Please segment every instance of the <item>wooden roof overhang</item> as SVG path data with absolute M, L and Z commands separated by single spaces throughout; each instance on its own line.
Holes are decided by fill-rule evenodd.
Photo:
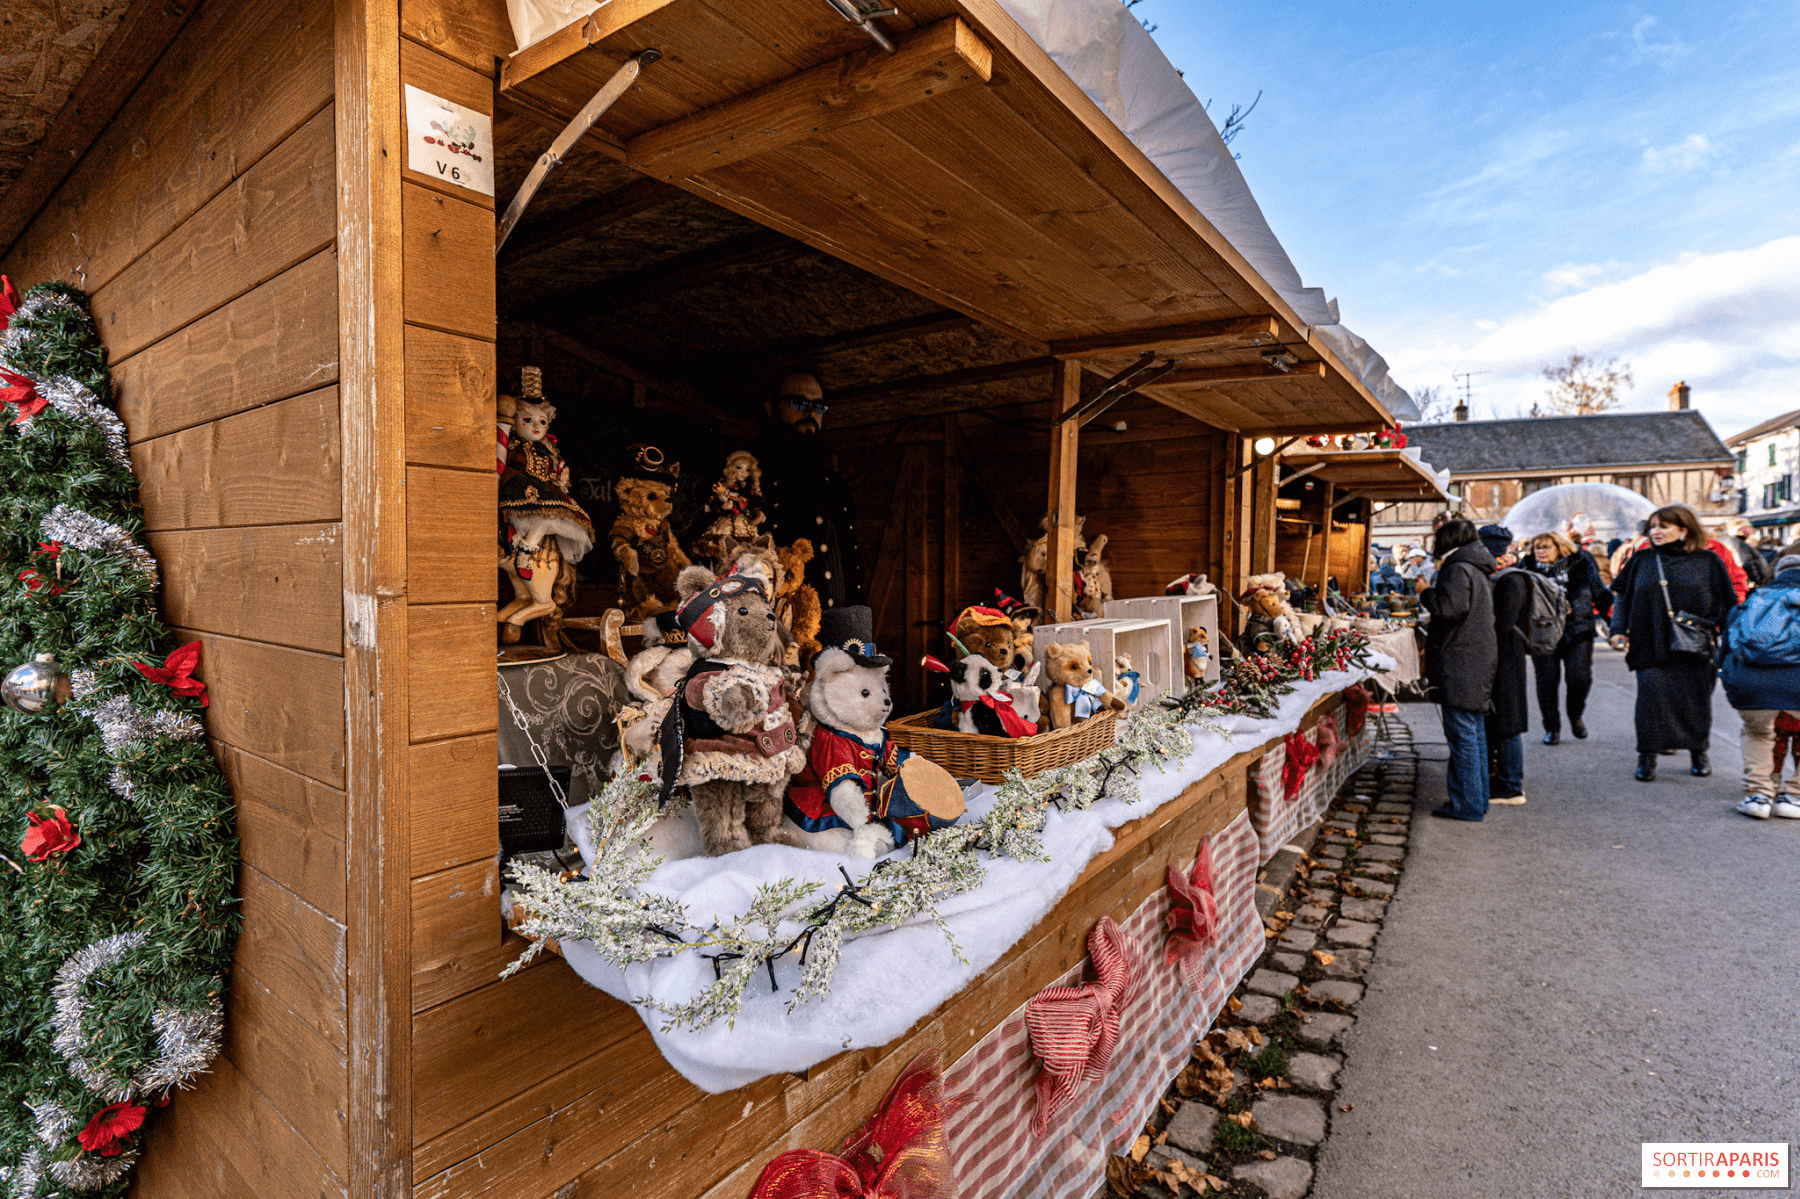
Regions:
M 1087 371 L 1111 376 L 1151 350 L 1175 369 L 1143 392 L 1214 426 L 1253 433 L 1365 431 L 1393 423 L 1379 401 L 1303 324 L 1278 294 L 994 0 L 923 0 L 882 24 L 899 48 L 888 56 L 823 0 L 613 0 L 606 7 L 502 63 L 499 104 L 548 128 L 562 128 L 630 56 L 651 48 L 662 53 L 584 140 L 627 165 L 873 273 L 1016 339 L 1035 351 L 1028 359 L 985 369 L 997 378 L 1050 370 L 1057 360 L 1079 360 Z M 1265 364 L 1264 353 L 1285 351 L 1284 370 Z
M 1400 449 L 1373 450 L 1288 452 L 1282 455 L 1279 462 L 1288 470 L 1283 482 L 1305 475 L 1333 485 L 1340 503 L 1350 498 L 1365 498 L 1379 502 L 1448 502 L 1450 497 L 1441 489 L 1431 471 Z

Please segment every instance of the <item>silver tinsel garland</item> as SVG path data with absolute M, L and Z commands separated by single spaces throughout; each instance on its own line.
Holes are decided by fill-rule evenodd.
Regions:
M 98 549 L 124 557 L 155 586 L 160 578 L 155 558 L 123 528 L 68 505 L 59 505 L 40 520 L 40 530 L 45 539 L 83 550 Z
M 36 1195 L 39 1184 L 46 1173 L 63 1187 L 78 1192 L 98 1190 L 123 1177 L 137 1161 L 141 1151 L 134 1142 L 112 1157 L 84 1152 L 72 1160 L 62 1161 L 51 1160 L 46 1150 L 52 1153 L 61 1148 L 79 1129 L 81 1121 L 60 1104 L 45 1100 L 27 1103 L 43 1148 L 32 1146 L 23 1153 L 16 1168 L 0 1171 L 0 1182 L 7 1183 L 7 1199 L 29 1199 Z
M 8 329 L 0 335 L 0 365 L 20 374 L 11 364 L 34 334 L 31 327 L 38 319 L 55 310 L 76 308 L 76 304 L 65 295 L 55 292 L 41 292 L 24 298 L 10 320 Z
M 51 407 L 72 418 L 90 423 L 98 427 L 104 436 L 110 458 L 129 472 L 132 468 L 125 427 L 117 415 L 102 405 L 87 387 L 69 376 L 55 376 L 45 381 L 33 379 L 39 396 L 47 400 Z M 30 433 L 36 423 L 33 419 L 23 422 L 23 431 Z
M 158 1057 L 131 1077 L 121 1076 L 88 1059 L 86 1054 L 88 1038 L 82 1027 L 92 1007 L 83 988 L 94 972 L 118 962 L 146 938 L 143 932 L 130 932 L 107 937 L 75 953 L 59 970 L 51 992 L 55 1002 L 53 1046 L 68 1061 L 69 1074 L 113 1103 L 130 1100 L 143 1092 L 163 1091 L 184 1084 L 206 1070 L 220 1050 L 223 1027 L 222 1003 L 216 996 L 201 1009 L 185 1011 L 167 1005 L 159 1007 L 151 1017 L 158 1044 Z
M 131 742 L 164 738 L 175 741 L 197 741 L 205 736 L 204 726 L 199 719 L 189 714 L 141 708 L 128 697 L 115 696 L 98 703 L 83 706 L 98 726 L 108 753 L 117 758 Z

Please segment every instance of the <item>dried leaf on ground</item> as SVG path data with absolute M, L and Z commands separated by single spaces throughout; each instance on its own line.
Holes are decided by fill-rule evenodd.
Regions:
M 1227 999 L 1227 1009 L 1231 1014 L 1235 1015 L 1242 1010 L 1243 1004 L 1241 1000 L 1234 996 Z
M 1177 1192 L 1178 1184 L 1185 1184 L 1201 1195 L 1206 1194 L 1210 1186 L 1208 1176 L 1190 1167 L 1176 1158 L 1170 1158 L 1160 1170 L 1156 1171 L 1154 1177 L 1173 1193 Z
M 1265 1039 L 1261 1029 L 1253 1025 L 1246 1026 L 1245 1030 L 1252 1043 L 1258 1045 L 1262 1045 Z
M 1254 1119 L 1252 1113 L 1248 1112 L 1228 1113 L 1225 1118 L 1245 1129 L 1250 1129 L 1253 1125 Z
M 1226 1183 L 1218 1177 L 1208 1174 L 1206 1180 L 1214 1189 L 1222 1193 L 1228 1189 Z
M 1253 1025 L 1244 1027 L 1234 1027 L 1221 1030 L 1225 1046 L 1230 1049 L 1241 1051 L 1247 1049 L 1254 1043 L 1249 1033 L 1255 1030 Z
M 1278 1155 L 1272 1150 L 1265 1149 L 1258 1152 L 1257 1156 L 1262 1160 L 1267 1161 L 1271 1161 L 1276 1159 Z
M 1340 1110 L 1345 1113 L 1352 1111 L 1354 1107 L 1354 1103 L 1345 1103 L 1340 1105 Z
M 1114 1156 L 1108 1158 L 1106 1170 L 1107 1189 L 1120 1199 L 1129 1199 L 1150 1176 L 1150 1171 L 1144 1169 L 1124 1157 Z
M 1135 1163 L 1141 1163 L 1147 1154 L 1151 1145 L 1151 1137 L 1146 1134 L 1141 1134 L 1135 1140 L 1129 1152 L 1129 1159 Z
M 1320 966 L 1328 966 L 1332 964 L 1336 961 L 1335 955 L 1319 950 L 1313 950 L 1312 955 Z
M 1153 1144 L 1159 1146 L 1165 1144 L 1168 1140 L 1168 1134 L 1165 1130 L 1154 1135 Z
M 1165 1097 L 1158 1100 L 1166 1114 L 1173 1115 L 1177 1112 L 1178 1108 Z
M 1291 1089 L 1291 1084 L 1285 1079 L 1271 1076 L 1265 1078 L 1257 1085 L 1262 1088 L 1276 1090 Z

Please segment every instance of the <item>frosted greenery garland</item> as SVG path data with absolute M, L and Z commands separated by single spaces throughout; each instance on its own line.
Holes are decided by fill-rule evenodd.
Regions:
M 141 510 L 103 349 L 79 289 L 56 283 L 32 287 L 0 336 L 0 367 L 30 382 L 44 407 L 31 416 L 21 387 L 0 413 L 0 670 L 51 652 L 72 675 L 71 702 L 32 716 L 0 711 L 0 1123 L 0 1197 L 7 1199 L 111 1199 L 124 1193 L 141 1151 L 141 1119 L 209 1065 L 221 1043 L 222 981 L 239 923 L 232 891 L 237 855 L 230 796 L 197 717 L 200 706 L 139 675 L 132 663 L 160 664 L 175 643 L 157 615 L 156 562 L 143 545 Z M 81 838 L 74 847 L 33 862 L 21 846 L 32 814 L 47 818 L 60 809 Z
M 511 875 L 521 931 L 533 943 L 502 975 L 518 971 L 542 950 L 547 939 L 585 941 L 619 969 L 655 959 L 697 952 L 713 959 L 717 981 L 683 1004 L 642 997 L 634 1002 L 667 1018 L 664 1030 L 703 1028 L 723 1019 L 732 1024 L 759 972 L 774 982 L 773 963 L 789 953 L 802 957 L 801 979 L 788 1004 L 789 1011 L 828 993 L 847 939 L 923 918 L 937 923 L 959 961 L 964 960 L 936 905 L 981 886 L 986 876 L 982 856 L 1047 861 L 1042 839 L 1048 807 L 1085 811 L 1103 797 L 1134 803 L 1141 769 L 1186 756 L 1194 747 L 1190 724 L 1230 737 L 1201 713 L 1166 708 L 1158 701 L 1122 723 L 1120 741 L 1089 759 L 1027 779 L 1011 770 L 985 816 L 913 839 L 909 856 L 882 860 L 859 882 L 846 877 L 837 887 L 785 878 L 764 883 L 746 913 L 704 928 L 691 924 L 680 902 L 642 889 L 664 859 L 649 848 L 648 829 L 660 816 L 656 784 L 625 775 L 608 784 L 590 804 L 587 815 L 594 852 L 589 877 L 566 883 L 561 874 L 530 863 L 514 863 Z

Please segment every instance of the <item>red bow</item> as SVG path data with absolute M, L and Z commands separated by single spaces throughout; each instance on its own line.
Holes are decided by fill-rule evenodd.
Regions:
M 1308 769 L 1320 758 L 1320 751 L 1303 733 L 1298 731 L 1284 738 L 1285 760 L 1283 768 L 1283 784 L 1285 797 L 1291 801 L 1297 797 Z
M 1034 736 L 1037 732 L 1037 725 L 1018 715 L 1009 696 L 983 695 L 976 700 L 968 701 L 958 701 L 960 710 L 966 710 L 978 704 L 994 710 L 999 716 L 1007 736 L 1013 738 Z
M 1345 689 L 1342 693 L 1346 704 L 1345 734 L 1349 737 L 1357 737 L 1362 731 L 1371 702 L 1371 697 L 1360 682 Z
M 1121 1015 L 1134 984 L 1128 941 L 1110 916 L 1102 916 L 1088 935 L 1088 950 L 1099 980 L 1075 986 L 1053 985 L 1042 990 L 1027 1003 L 1024 1014 L 1031 1045 L 1042 1066 L 1036 1081 L 1037 1108 L 1032 1124 L 1033 1135 L 1042 1139 L 1056 1113 L 1077 1096 L 1078 1090 L 1101 1081 L 1119 1039 Z
M 1321 763 L 1328 768 L 1333 764 L 1344 742 L 1338 733 L 1336 719 L 1328 714 L 1319 718 L 1315 733 Z
M 766 1164 L 749 1199 L 953 1199 L 957 1189 L 950 1165 L 944 1124 L 949 1108 L 933 1055 L 924 1054 L 909 1064 L 891 1087 L 878 1110 L 843 1145 L 838 1154 L 809 1150 L 793 1150 L 780 1155 Z
M 9 327 L 12 316 L 17 312 L 19 305 L 19 298 L 9 277 L 0 274 L 0 333 Z
M 16 409 L 14 424 L 18 425 L 35 416 L 47 406 L 48 401 L 37 393 L 35 384 L 25 377 L 4 369 L 0 370 L 0 404 L 13 404 Z
M 200 699 L 203 708 L 210 705 L 205 683 L 192 677 L 199 664 L 202 646 L 198 640 L 183 646 L 168 655 L 163 666 L 159 668 L 135 662 L 131 663 L 147 680 L 168 686 L 176 695 Z
M 1210 840 L 1202 837 L 1190 872 L 1185 878 L 1172 866 L 1166 868 L 1166 878 L 1172 901 L 1172 909 L 1165 922 L 1170 932 L 1165 943 L 1165 963 L 1179 967 L 1190 986 L 1199 989 L 1198 970 L 1204 950 L 1216 942 L 1218 931 L 1218 915 L 1212 875 Z

